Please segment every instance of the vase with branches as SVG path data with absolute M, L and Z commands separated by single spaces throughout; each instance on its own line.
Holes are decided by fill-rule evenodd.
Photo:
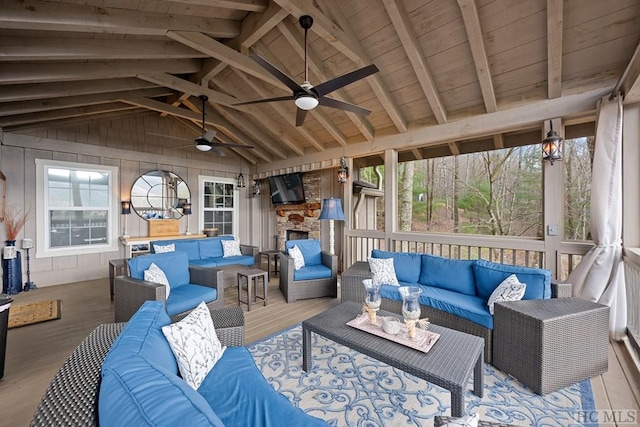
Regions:
M 2 255 L 3 279 L 3 293 L 10 295 L 18 293 L 22 291 L 22 273 L 21 256 L 20 252 L 15 249 L 16 238 L 30 217 L 30 209 L 10 209 L 4 208 L 2 212 L 6 231 L 6 241 L 7 247 L 5 247 Z
M 30 218 L 30 209 L 11 209 L 3 208 L 3 215 L 6 231 L 6 238 L 7 242 L 11 241 L 15 241 L 19 233 Z

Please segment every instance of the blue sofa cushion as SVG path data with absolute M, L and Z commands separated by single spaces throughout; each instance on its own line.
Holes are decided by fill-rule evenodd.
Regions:
M 391 258 L 394 260 L 394 267 L 397 279 L 400 282 L 417 283 L 420 277 L 421 265 L 421 254 L 415 253 L 391 252 L 374 249 L 371 254 L 372 258 L 386 259 Z
M 492 293 L 502 281 L 512 274 L 515 274 L 520 282 L 526 284 L 526 290 L 523 299 L 546 299 L 551 297 L 551 271 L 544 269 L 516 266 L 496 263 L 484 260 L 477 260 L 473 267 L 477 289 L 477 295 L 486 300 L 488 300 Z
M 171 294 L 178 287 L 189 283 L 190 279 L 189 267 L 189 261 L 187 253 L 179 251 L 172 252 L 143 255 L 132 258 L 128 261 L 130 276 L 137 279 L 144 280 L 144 271 L 148 269 L 152 262 L 163 270 L 168 280 L 171 287 Z
M 166 311 L 169 316 L 172 316 L 193 309 L 202 301 L 208 303 L 217 299 L 217 290 L 211 287 L 194 284 L 190 284 L 189 286 L 183 286 L 173 289 L 172 290 L 169 297 L 166 302 Z
M 462 293 L 462 294 L 476 296 L 476 285 L 473 267 L 475 260 L 462 260 L 452 259 L 426 254 L 421 254 L 421 269 L 419 283 L 426 286 L 431 286 Z
M 198 391 L 210 405 L 214 412 L 226 426 L 246 426 L 279 427 L 284 425 L 291 426 L 328 426 L 325 422 L 308 414 L 292 405 L 286 397 L 276 392 L 258 369 L 249 351 L 243 347 L 229 347 L 204 380 Z
M 228 235 L 215 237 L 198 239 L 199 251 L 199 258 L 214 258 L 223 257 L 223 250 L 221 242 L 223 240 L 233 240 L 235 237 Z
M 307 280 L 311 280 L 327 278 L 332 278 L 332 269 L 321 264 L 319 265 L 306 265 L 298 270 L 294 270 L 294 281 Z
M 253 256 L 244 255 L 240 256 L 234 256 L 219 258 L 215 258 L 215 262 L 217 266 L 234 265 L 239 265 L 252 266 L 255 264 L 255 260 Z
M 298 240 L 292 240 L 285 242 L 285 247 L 287 251 L 294 246 L 298 246 L 302 253 L 305 262 L 305 266 L 310 266 L 322 264 L 321 255 L 322 250 L 319 241 L 314 239 L 302 239 Z

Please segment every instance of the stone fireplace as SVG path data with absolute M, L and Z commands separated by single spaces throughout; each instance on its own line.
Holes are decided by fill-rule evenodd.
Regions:
M 284 245 L 286 240 L 294 240 L 307 238 L 320 240 L 320 233 L 321 225 L 318 219 L 321 210 L 320 187 L 320 183 L 321 177 L 320 172 L 304 172 L 302 177 L 305 193 L 306 203 L 294 205 L 284 205 L 274 206 L 276 213 L 276 242 L 278 250 L 284 250 Z

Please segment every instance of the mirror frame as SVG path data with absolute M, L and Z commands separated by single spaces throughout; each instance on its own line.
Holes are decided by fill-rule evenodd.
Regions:
M 130 196 L 131 206 L 138 216 L 145 220 L 156 219 L 180 219 L 184 214 L 184 205 L 191 202 L 191 192 L 186 182 L 180 176 L 173 172 L 164 170 L 152 170 L 141 175 L 135 180 L 131 188 Z

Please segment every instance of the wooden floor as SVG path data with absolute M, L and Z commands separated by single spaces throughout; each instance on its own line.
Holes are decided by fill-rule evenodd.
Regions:
M 113 322 L 113 305 L 110 301 L 108 279 L 42 288 L 14 295 L 14 304 L 19 304 L 52 299 L 62 299 L 62 319 L 9 330 L 7 340 L 7 350 L 4 377 L 0 382 L 0 427 L 27 426 L 49 382 L 67 357 L 92 329 L 99 324 Z M 324 298 L 298 301 L 287 305 L 278 287 L 278 277 L 271 279 L 268 294 L 268 304 L 265 308 L 261 302 L 253 306 L 251 311 L 244 305 L 246 329 L 245 339 L 247 344 L 270 335 L 338 304 L 340 299 Z M 609 369 L 607 373 L 592 380 L 597 409 L 634 410 L 639 425 L 640 376 L 622 343 L 613 343 L 610 347 Z M 237 290 L 228 288 L 225 293 L 227 305 L 237 305 Z

